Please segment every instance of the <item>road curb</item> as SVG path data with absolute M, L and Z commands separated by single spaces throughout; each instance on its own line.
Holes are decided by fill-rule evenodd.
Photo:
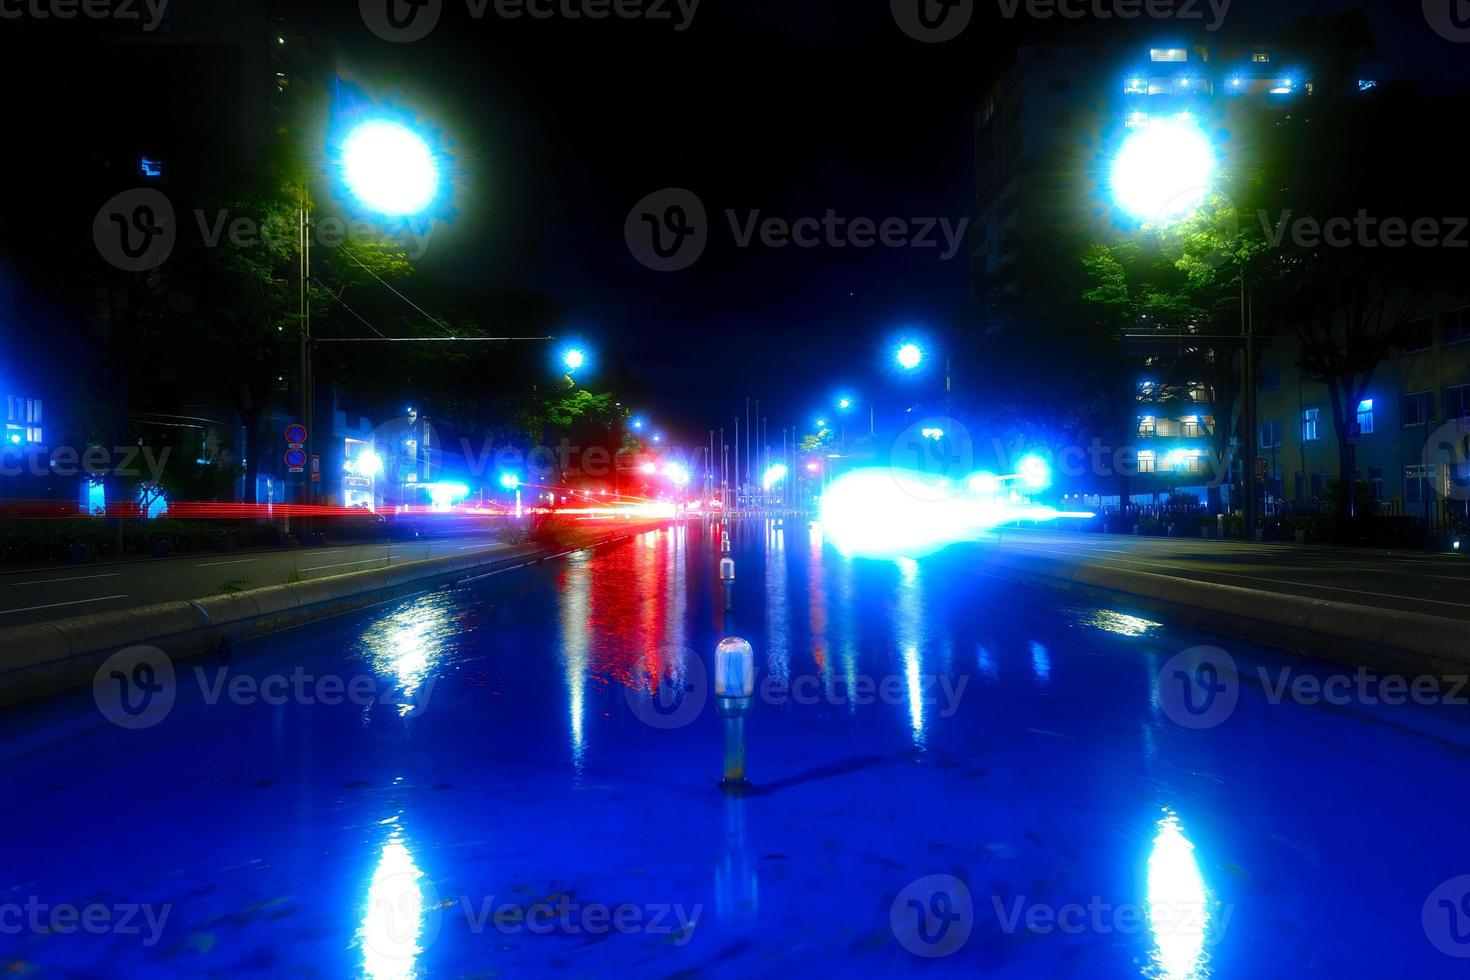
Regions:
M 1470 675 L 1470 622 L 1421 614 L 1294 596 L 1139 571 L 1126 571 L 1064 559 L 1019 554 L 998 549 L 985 552 L 986 567 L 991 574 L 1032 585 L 1064 591 L 1091 599 L 1123 604 L 1198 628 L 1296 652 L 1300 655 L 1400 673 L 1458 677 Z
M 212 652 L 228 644 L 300 626 L 409 595 L 425 592 L 559 557 L 573 551 L 603 546 L 664 525 L 648 523 L 601 535 L 573 549 L 526 547 L 498 550 L 491 555 L 450 555 L 301 582 L 185 601 L 177 601 L 0 630 L 0 706 L 16 704 L 75 687 L 90 685 L 98 667 L 114 652 L 140 643 L 160 648 L 177 660 Z

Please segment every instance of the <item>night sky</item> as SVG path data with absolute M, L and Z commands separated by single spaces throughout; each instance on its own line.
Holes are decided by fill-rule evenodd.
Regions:
M 937 249 L 737 248 L 725 210 L 785 218 L 820 217 L 831 208 L 844 218 L 968 220 L 974 213 L 974 117 L 982 96 L 1018 42 L 1109 43 L 1123 52 L 1170 36 L 1171 22 L 1004 19 L 998 0 L 977 0 L 977 17 L 962 37 L 946 44 L 920 44 L 902 33 L 882 0 L 702 0 L 689 30 L 677 32 L 672 22 L 471 19 L 465 0 L 446 0 L 442 20 L 427 39 L 394 45 L 371 34 L 353 2 L 303 4 L 314 34 L 339 45 L 361 80 L 387 105 L 415 112 L 449 141 L 455 166 L 455 213 L 421 260 L 425 271 L 489 289 L 546 293 L 569 311 L 559 334 L 584 337 L 605 358 L 624 359 L 650 396 L 643 409 L 671 432 L 693 442 L 742 411 L 745 397 L 760 398 L 771 428 L 808 423 L 840 390 L 868 391 L 885 382 L 892 342 L 902 333 L 942 337 L 973 324 L 966 244 L 947 262 Z M 668 186 L 698 193 L 709 213 L 710 245 L 697 263 L 683 272 L 657 273 L 637 263 L 624 243 L 624 221 L 638 200 Z M 1460 85 L 1470 49 L 1433 34 L 1416 2 L 1369 0 L 1384 75 L 1403 74 L 1432 89 Z M 1235 0 L 1222 34 L 1271 40 L 1297 16 L 1353 7 L 1345 2 L 1294 3 Z M 45 73 L 31 73 L 31 98 L 46 100 Z

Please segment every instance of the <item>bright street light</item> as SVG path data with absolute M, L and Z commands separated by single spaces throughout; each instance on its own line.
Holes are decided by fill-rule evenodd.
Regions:
M 828 423 L 826 419 L 817 419 L 816 424 L 818 427 L 819 431 L 825 429 Z
M 840 410 L 847 411 L 851 409 L 853 405 L 852 398 L 844 397 L 838 400 L 837 404 Z
M 579 349 L 573 348 L 566 351 L 563 356 L 563 362 L 569 372 L 573 372 L 583 367 L 586 361 L 585 354 Z
M 664 473 L 675 486 L 681 488 L 687 485 L 691 479 L 688 469 L 677 463 L 670 463 L 665 466 Z
M 439 168 L 432 152 L 423 138 L 401 124 L 384 120 L 375 120 L 361 123 L 348 136 L 343 147 L 344 175 L 349 188 L 362 204 L 374 211 L 390 217 L 404 217 L 422 212 L 437 197 L 439 186 Z
M 917 369 L 922 363 L 924 356 L 922 349 L 918 345 L 911 343 L 905 343 L 899 347 L 896 353 L 898 364 L 905 370 L 911 371 Z
M 1113 163 L 1111 174 L 1111 188 L 1117 204 L 1132 217 L 1153 224 L 1181 219 L 1204 203 L 1216 171 L 1216 156 L 1209 137 L 1186 113 L 1169 119 L 1157 119 L 1128 137 Z
M 500 476 L 500 483 L 503 488 L 507 490 L 515 490 L 519 488 L 520 484 L 520 479 L 516 474 L 510 473 L 505 473 Z
M 764 473 L 762 482 L 764 490 L 769 490 L 788 475 L 788 467 L 783 464 L 772 464 Z

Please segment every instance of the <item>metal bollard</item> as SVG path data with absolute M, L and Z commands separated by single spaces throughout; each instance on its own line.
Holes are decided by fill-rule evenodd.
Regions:
M 735 567 L 733 559 L 728 557 L 720 559 L 720 577 L 722 582 L 724 599 L 724 609 L 728 612 L 732 609 L 733 587 L 735 576 Z
M 755 686 L 753 649 L 747 641 L 733 637 L 720 641 L 715 654 L 715 690 L 718 712 L 724 720 L 724 752 L 722 788 L 728 795 L 740 795 L 750 786 L 745 774 L 746 751 L 744 721 L 750 710 Z

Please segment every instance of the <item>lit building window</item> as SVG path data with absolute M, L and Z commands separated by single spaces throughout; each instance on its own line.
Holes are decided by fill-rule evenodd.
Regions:
M 1302 431 L 1302 437 L 1305 442 L 1319 441 L 1320 437 L 1320 409 L 1313 408 L 1303 410 Z
M 1253 54 L 1252 59 L 1253 63 L 1262 64 L 1270 63 L 1271 57 L 1269 53 L 1259 52 Z
M 1153 473 L 1157 472 L 1157 460 L 1156 453 L 1151 450 L 1139 451 L 1138 458 L 1138 473 Z
M 1150 416 L 1144 416 L 1139 419 L 1139 424 L 1138 433 L 1140 437 L 1153 437 L 1157 432 L 1157 421 L 1156 417 Z
M 45 439 L 41 424 L 43 420 L 43 404 L 41 399 L 16 396 L 9 396 L 7 400 L 7 413 L 4 437 L 6 444 L 13 446 L 41 444 Z
M 1141 78 L 1131 78 L 1126 82 L 1125 91 L 1128 94 L 1147 94 L 1149 90 L 1148 82 Z
M 163 165 L 161 160 L 146 156 L 141 156 L 139 164 L 139 172 L 142 177 L 152 179 L 160 179 L 163 175 Z
M 1360 402 L 1357 409 L 1357 421 L 1361 435 L 1366 435 L 1374 433 L 1374 403 L 1372 399 L 1365 399 Z
M 1183 63 L 1188 61 L 1187 49 L 1181 48 L 1154 48 L 1150 50 L 1150 61 L 1157 63 Z
M 1134 129 L 1146 127 L 1149 122 L 1149 114 L 1139 111 L 1129 112 L 1126 118 L 1125 123 L 1127 128 Z
M 1364 92 L 1369 91 L 1378 87 L 1378 82 L 1375 80 L 1366 80 L 1360 79 L 1357 84 L 1359 92 Z
M 1188 416 L 1181 419 L 1183 427 L 1183 435 L 1188 438 L 1199 438 L 1205 433 L 1198 416 Z

